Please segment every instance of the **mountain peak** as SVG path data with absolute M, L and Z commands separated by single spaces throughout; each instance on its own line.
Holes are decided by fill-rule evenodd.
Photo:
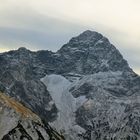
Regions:
M 87 30 L 85 31 L 79 35 L 75 37 L 74 37 L 68 42 L 70 43 L 74 43 L 74 44 L 78 43 L 85 44 L 94 43 L 99 40 L 103 38 L 104 38 L 102 34 L 99 33 L 94 31 Z
M 90 49 L 88 48 L 101 48 L 101 47 L 105 49 L 107 48 L 107 47 L 111 49 L 113 48 L 111 44 L 108 39 L 101 34 L 95 31 L 87 30 L 85 31 L 79 35 L 75 37 L 74 37 L 66 44 L 57 52 L 62 52 L 67 50 L 71 51 L 74 50 L 74 51 L 78 49 L 79 50 L 84 50 L 86 51 Z
M 140 77 L 135 74 L 130 68 L 126 61 L 121 54 L 109 41 L 106 37 L 97 32 L 87 30 L 76 37 L 73 38 L 56 53 L 45 51 L 32 52 L 23 47 L 16 50 L 1 54 L 0 59 L 0 90 L 10 96 L 7 96 L 0 93 L 0 139 L 5 140 L 18 140 L 22 139 L 45 140 L 51 139 L 60 140 L 64 140 L 63 136 L 67 139 L 76 140 L 80 139 L 97 140 L 109 139 L 120 140 L 120 139 L 127 140 L 133 140 L 135 139 L 140 140 L 140 85 Z M 62 133 L 60 135 L 49 126 L 48 121 L 57 130 Z M 8 97 L 13 97 L 18 100 L 16 101 Z M 19 104 L 19 100 L 23 105 Z M 37 117 L 34 113 L 33 112 L 37 113 Z M 37 122 L 42 119 L 43 121 Z
M 103 37 L 103 35 L 95 31 L 87 30 L 85 31 L 78 36 L 83 36 L 87 37 L 92 36 L 97 37 L 98 35 L 102 37 Z
M 59 53 L 67 59 L 72 61 L 72 59 L 74 63 L 74 67 L 73 69 L 77 68 L 78 73 L 85 73 L 89 74 L 92 73 L 96 73 L 100 71 L 124 71 L 125 69 L 130 70 L 130 69 L 126 61 L 118 50 L 110 43 L 108 39 L 101 34 L 97 32 L 88 30 L 84 32 L 77 36 L 72 38 L 69 42 L 62 47 L 58 52 Z
M 18 51 L 30 51 L 28 49 L 24 47 L 20 47 L 19 49 L 18 47 Z

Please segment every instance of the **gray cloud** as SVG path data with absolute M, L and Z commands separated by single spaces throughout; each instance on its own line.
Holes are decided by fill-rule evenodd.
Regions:
M 31 12 L 29 14 L 25 13 L 15 13 L 15 11 L 11 14 L 7 15 L 7 17 L 6 18 L 10 20 L 13 19 L 13 21 L 9 23 L 11 23 L 11 25 L 3 26 L 0 27 L 0 44 L 10 46 L 13 48 L 15 48 L 20 47 L 16 45 L 19 45 L 20 43 L 20 46 L 26 45 L 31 49 L 47 49 L 52 50 L 54 51 L 58 49 L 65 43 L 73 36 L 77 33 L 79 33 L 85 29 L 83 28 L 87 29 L 83 26 L 80 26 L 76 24 L 53 18 L 47 17 L 49 16 L 44 16 L 35 12 L 34 10 L 34 13 L 31 9 Z

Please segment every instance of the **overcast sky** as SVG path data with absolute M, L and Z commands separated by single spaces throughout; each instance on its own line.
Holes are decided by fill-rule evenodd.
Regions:
M 12 49 L 16 49 L 23 46 L 32 50 L 45 49 L 55 51 L 59 49 L 62 45 L 68 42 L 71 37 L 76 36 L 85 30 L 93 30 L 101 33 L 109 39 L 111 43 L 115 45 L 120 51 L 133 69 L 140 74 L 140 0 L 0 0 L 0 51 L 6 51 Z

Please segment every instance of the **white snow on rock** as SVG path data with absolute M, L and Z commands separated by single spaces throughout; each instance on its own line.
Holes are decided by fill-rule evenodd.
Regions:
M 58 110 L 59 111 L 57 120 L 50 124 L 53 126 L 58 130 L 61 131 L 66 130 L 64 131 L 72 133 L 71 132 L 79 130 L 79 132 L 83 132 L 84 130 L 79 126 L 75 125 L 75 115 L 74 113 L 77 109 L 79 107 L 87 100 L 85 97 L 86 96 L 77 97 L 79 98 L 74 98 L 72 94 L 69 92 L 70 86 L 71 88 L 72 83 L 64 77 L 60 75 L 57 75 L 53 74 L 51 75 L 47 75 L 43 78 L 41 80 L 46 86 L 55 103 Z M 73 130 L 70 129 L 74 128 L 73 129 Z

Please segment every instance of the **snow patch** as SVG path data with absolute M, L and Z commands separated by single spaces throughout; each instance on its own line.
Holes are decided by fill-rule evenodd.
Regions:
M 83 104 L 86 100 L 85 96 L 82 96 L 78 98 L 74 98 L 70 92 L 69 93 L 70 86 L 71 88 L 72 83 L 64 77 L 60 75 L 57 75 L 53 74 L 51 75 L 47 75 L 43 78 L 41 80 L 47 87 L 47 88 L 53 99 L 55 103 L 57 108 L 59 111 L 57 120 L 50 124 L 58 130 L 60 131 L 64 130 L 66 131 L 71 130 L 71 128 L 75 129 L 75 113 L 74 113 L 77 109 L 79 107 Z M 81 130 L 82 128 L 78 129 Z

